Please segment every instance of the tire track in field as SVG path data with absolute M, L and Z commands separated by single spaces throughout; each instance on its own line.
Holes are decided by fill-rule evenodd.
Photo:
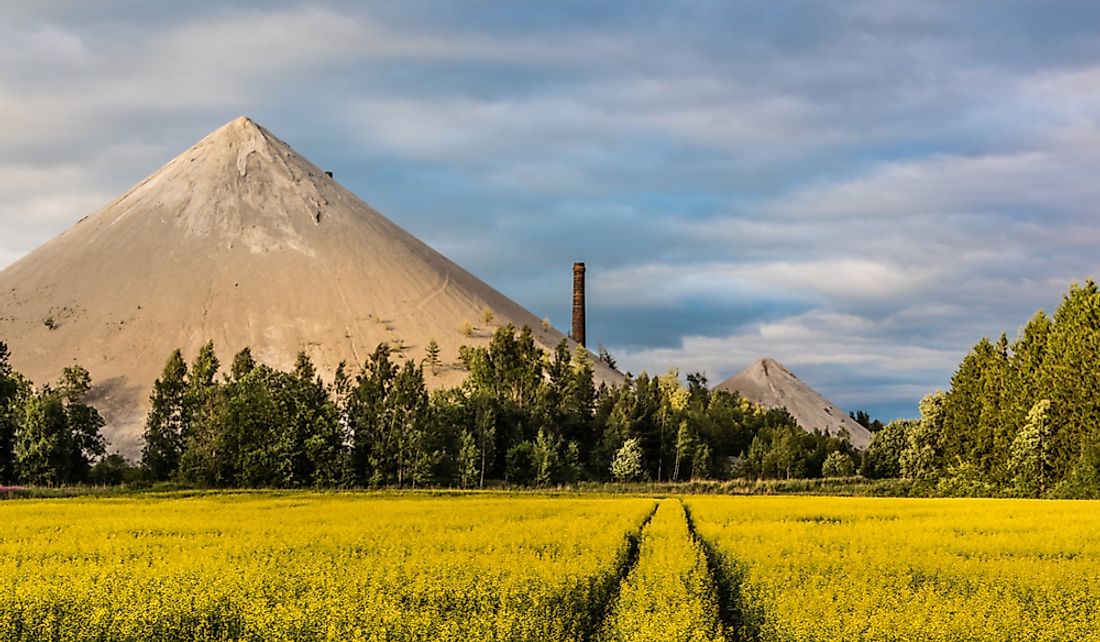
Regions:
M 659 505 L 659 501 L 654 501 L 652 509 L 636 529 L 627 535 L 627 549 L 615 572 L 611 578 L 600 602 L 594 605 L 587 630 L 582 638 L 583 642 L 592 642 L 603 627 L 618 599 L 623 583 L 633 570 L 638 562 L 643 533 L 657 512 Z
M 742 589 L 749 570 L 749 564 L 735 559 L 721 552 L 710 542 L 698 533 L 690 505 L 681 501 L 689 534 L 700 546 L 706 558 L 708 568 L 718 594 L 719 618 L 723 626 L 727 640 L 731 642 L 761 642 L 760 624 L 763 620 L 763 614 L 747 605 Z

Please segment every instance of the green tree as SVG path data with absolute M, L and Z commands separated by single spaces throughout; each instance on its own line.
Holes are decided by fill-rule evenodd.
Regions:
M 136 482 L 141 478 L 142 470 L 133 465 L 119 453 L 115 452 L 103 457 L 92 466 L 89 475 L 90 482 L 97 485 L 117 485 Z
M 15 483 L 16 463 L 15 448 L 20 405 L 20 382 L 9 363 L 10 355 L 7 345 L 0 340 L 0 485 Z
M 945 393 L 938 391 L 923 398 L 920 404 L 921 419 L 914 427 L 907 431 L 908 442 L 900 458 L 901 473 L 904 478 L 925 481 L 934 481 L 939 477 L 944 467 L 943 443 L 945 407 Z
M 426 350 L 426 356 L 425 360 L 433 376 L 438 374 L 439 368 L 441 364 L 440 357 L 440 347 L 435 339 L 431 339 L 428 344 Z
M 34 485 L 55 485 L 68 482 L 75 476 L 72 467 L 73 440 L 69 431 L 62 397 L 58 392 L 47 387 L 30 396 L 26 401 L 22 426 L 16 448 L 17 477 L 23 482 Z
M 219 451 L 220 429 L 216 422 L 225 400 L 216 378 L 220 365 L 212 342 L 208 342 L 201 347 L 189 369 L 186 394 L 186 413 L 188 421 L 184 424 L 182 438 L 184 446 L 180 457 L 179 476 L 185 481 L 197 484 L 213 486 L 219 484 Z
M 505 454 L 506 466 L 506 477 L 508 482 L 518 485 L 530 485 L 535 479 L 535 445 L 530 441 L 524 440 L 510 447 Z
M 890 422 L 881 430 L 872 434 L 871 440 L 862 455 L 861 474 L 868 479 L 897 478 L 901 476 L 901 457 L 909 442 L 908 432 L 916 428 L 918 421 L 902 419 Z
M 695 446 L 691 461 L 691 479 L 710 479 L 713 465 L 711 450 L 710 446 L 706 443 L 699 443 Z
M 87 481 L 92 461 L 105 453 L 106 443 L 100 431 L 105 423 L 96 409 L 84 402 L 91 387 L 91 380 L 87 370 L 79 366 L 71 366 L 64 369 L 55 389 L 45 385 L 41 391 L 26 396 L 22 426 L 16 448 L 17 475 L 22 481 L 33 484 L 52 485 Z
M 697 447 L 695 435 L 691 429 L 687 420 L 681 420 L 676 440 L 675 461 L 671 479 L 674 481 L 680 480 L 680 475 L 681 463 L 686 460 L 690 461 Z
M 413 486 L 425 480 L 432 461 L 432 454 L 425 450 L 425 436 L 428 419 L 428 396 L 421 367 L 409 359 L 397 374 L 386 401 L 386 415 L 389 423 L 385 443 L 391 444 L 393 451 L 390 463 L 393 469 L 393 479 L 400 486 L 410 482 Z M 388 458 L 386 453 L 378 453 L 377 459 L 380 463 Z
M 474 410 L 474 421 L 476 444 L 477 450 L 480 456 L 478 485 L 480 489 L 484 487 L 486 472 L 487 467 L 492 463 L 495 452 L 496 442 L 496 414 L 493 402 L 490 398 L 483 395 L 475 395 L 471 400 Z
M 626 482 L 639 480 L 643 473 L 641 447 L 638 438 L 629 438 L 624 442 L 622 447 L 617 451 L 611 463 L 610 470 L 613 478 L 619 482 Z
M 1090 445 L 1100 443 L 1100 293 L 1095 282 L 1089 280 L 1083 285 L 1073 284 L 1056 311 L 1046 344 L 1046 352 L 1038 384 L 1043 398 L 1051 400 L 1051 422 L 1054 427 L 1053 444 L 1053 465 L 1055 478 L 1065 478 L 1082 460 L 1082 455 Z
M 1051 423 L 1051 404 L 1049 400 L 1039 400 L 1028 414 L 1027 422 L 1016 436 L 1012 444 L 1008 468 L 1017 491 L 1025 495 L 1034 497 L 1042 495 L 1049 488 L 1053 467 L 1053 429 Z
M 540 486 L 549 486 L 559 481 L 561 473 L 560 438 L 555 439 L 548 431 L 540 429 L 534 443 L 533 454 L 533 461 L 535 470 L 534 479 L 535 483 Z
M 460 446 L 458 453 L 457 467 L 458 473 L 457 482 L 464 490 L 479 481 L 479 464 L 480 456 L 474 436 L 470 431 L 462 430 Z
M 314 367 L 312 362 L 303 351 L 297 355 L 294 371 L 290 377 L 282 379 L 285 383 L 277 399 L 285 419 L 294 428 L 284 432 L 283 441 L 291 461 L 293 485 L 330 486 L 343 483 L 350 474 L 344 444 L 344 434 L 335 401 Z
M 106 453 L 106 441 L 101 432 L 105 422 L 98 410 L 86 402 L 88 394 L 92 388 L 90 373 L 81 366 L 64 367 L 57 389 L 63 397 L 67 423 L 72 442 L 71 463 L 72 477 L 70 481 L 84 481 L 89 473 L 92 462 Z
M 822 468 L 822 473 L 823 477 L 831 478 L 840 477 L 849 477 L 855 474 L 855 466 L 851 457 L 842 451 L 838 450 L 828 454 L 824 461 Z
M 150 398 L 151 408 L 147 416 L 144 437 L 145 444 L 142 451 L 142 465 L 154 480 L 167 480 L 176 473 L 184 446 L 184 436 L 189 422 L 187 400 L 187 367 L 178 348 L 171 354 L 164 367 L 161 377 L 155 381 Z
M 346 420 L 351 440 L 351 464 L 354 478 L 358 484 L 377 483 L 385 474 L 375 469 L 377 461 L 376 452 L 387 447 L 386 440 L 387 397 L 397 374 L 397 368 L 390 359 L 391 350 L 387 344 L 379 344 L 363 367 L 347 400 Z

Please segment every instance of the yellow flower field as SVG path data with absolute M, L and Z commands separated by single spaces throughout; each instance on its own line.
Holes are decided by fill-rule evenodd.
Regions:
M 684 642 L 723 642 L 722 628 L 719 620 L 717 595 L 702 549 L 689 535 L 682 504 L 673 498 L 662 501 L 654 517 L 643 532 L 640 555 L 635 568 L 624 581 L 616 604 L 598 638 L 602 642 L 646 642 L 652 640 L 676 640 Z
M 158 500 L 152 498 L 0 502 L 0 640 L 574 640 L 590 628 L 618 581 L 618 570 L 632 534 L 653 510 L 654 501 L 642 499 L 391 498 L 303 494 L 279 496 L 251 494 Z
M 693 497 L 674 499 L 486 494 L 460 495 L 260 493 L 0 501 L 0 641 L 275 640 L 410 640 L 785 641 L 1100 640 L 1100 503 L 1021 500 L 921 500 L 800 497 Z
M 695 498 L 687 503 L 698 533 L 722 555 L 726 575 L 740 585 L 737 607 L 743 610 L 742 619 L 762 640 L 799 642 L 884 641 L 1100 641 L 1100 503 L 1026 500 L 884 499 L 785 497 Z

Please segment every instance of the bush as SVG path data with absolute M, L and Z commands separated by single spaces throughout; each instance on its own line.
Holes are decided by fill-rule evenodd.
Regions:
M 113 485 L 130 484 L 142 481 L 143 471 L 132 464 L 120 454 L 116 452 L 104 457 L 92 466 L 89 475 L 91 482 L 97 485 Z

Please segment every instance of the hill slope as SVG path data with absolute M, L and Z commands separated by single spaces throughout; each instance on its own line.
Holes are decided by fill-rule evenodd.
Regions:
M 781 364 L 771 358 L 763 358 L 716 386 L 717 390 L 735 392 L 752 402 L 772 408 L 785 408 L 803 428 L 810 431 L 817 429 L 836 436 L 843 429 L 847 430 L 853 445 L 863 450 L 870 441 L 870 432 L 833 404 L 823 397 Z
M 395 225 L 259 125 L 243 116 L 218 129 L 114 201 L 0 273 L 0 337 L 11 346 L 13 365 L 39 384 L 55 380 L 63 366 L 78 363 L 88 368 L 96 384 L 96 401 L 109 423 L 105 432 L 114 446 L 131 455 L 138 453 L 149 392 L 170 351 L 180 346 L 189 360 L 204 341 L 213 340 L 224 365 L 237 350 L 250 345 L 258 361 L 289 369 L 298 350 L 306 350 L 324 376 L 331 376 L 340 361 L 358 365 L 382 341 L 404 346 L 401 356 L 420 359 L 429 340 L 436 339 L 446 364 L 438 377 L 428 376 L 430 386 L 451 385 L 463 377 L 454 363 L 461 344 L 483 344 L 498 325 L 531 326 L 540 345 L 551 347 L 564 337 L 540 319 Z M 616 380 L 619 374 L 597 363 L 598 378 Z M 483 322 L 484 309 L 492 309 L 492 323 Z M 476 327 L 469 337 L 462 329 L 466 324 Z

